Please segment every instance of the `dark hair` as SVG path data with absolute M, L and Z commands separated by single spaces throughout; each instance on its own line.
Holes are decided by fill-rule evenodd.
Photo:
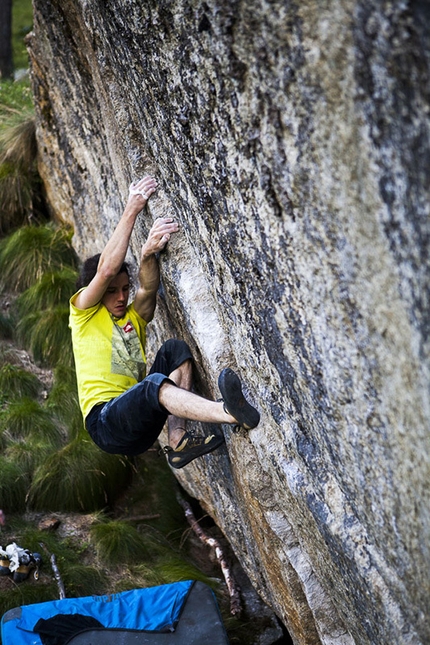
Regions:
M 101 254 L 99 253 L 85 260 L 80 272 L 80 273 L 76 282 L 76 289 L 79 290 L 84 287 L 88 286 L 89 284 L 96 274 L 99 261 Z M 126 273 L 129 277 L 129 266 L 127 262 L 123 262 L 117 274 Z

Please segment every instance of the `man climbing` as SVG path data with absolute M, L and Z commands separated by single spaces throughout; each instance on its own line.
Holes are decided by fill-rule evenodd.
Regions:
M 192 355 L 186 343 L 179 340 L 169 340 L 162 345 L 147 376 L 145 355 L 146 325 L 153 319 L 160 276 L 157 255 L 179 229 L 178 224 L 170 217 L 156 219 L 141 250 L 139 273 L 139 285 L 132 303 L 128 305 L 130 286 L 128 266 L 125 259 L 132 231 L 138 215 L 157 186 L 155 179 L 148 176 L 130 187 L 130 194 L 121 219 L 101 254 L 91 257 L 84 263 L 77 285 L 78 291 L 70 299 L 70 323 L 77 376 L 80 405 L 88 432 L 96 444 L 105 451 L 113 454 L 138 455 L 152 446 L 168 418 L 168 445 L 165 449 L 171 467 L 181 468 L 197 457 L 211 452 L 223 443 L 223 435 L 196 436 L 186 431 L 186 420 L 220 424 L 235 424 L 250 430 L 259 423 L 260 413 L 244 398 L 239 377 L 229 368 L 222 370 L 218 382 L 223 400 L 217 403 L 192 393 Z

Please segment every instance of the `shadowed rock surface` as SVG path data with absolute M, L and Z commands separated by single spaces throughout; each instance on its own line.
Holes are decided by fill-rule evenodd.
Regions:
M 150 355 L 162 340 L 174 334 L 186 340 L 195 354 L 197 388 L 217 399 L 217 375 L 226 364 L 234 368 L 247 383 L 247 393 L 263 412 L 260 426 L 246 435 L 224 427 L 226 447 L 176 473 L 180 482 L 210 513 L 225 533 L 258 592 L 284 622 L 297 645 L 411 645 L 428 643 L 429 553 L 429 260 L 429 5 L 421 1 L 374 3 L 365 1 L 211 0 L 35 0 L 34 32 L 29 42 L 41 169 L 53 213 L 75 227 L 75 247 L 82 257 L 101 251 L 121 214 L 131 180 L 155 172 L 161 186 L 137 226 L 131 253 L 135 262 L 143 239 L 154 217 L 171 214 L 182 228 L 161 258 L 163 281 L 156 320 L 151 324 Z

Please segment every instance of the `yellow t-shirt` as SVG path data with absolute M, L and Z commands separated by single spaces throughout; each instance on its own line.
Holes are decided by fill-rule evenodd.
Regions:
M 146 369 L 145 345 L 146 341 L 146 322 L 137 313 L 133 304 L 128 306 L 124 317 L 118 319 L 111 315 L 104 305 L 100 303 L 88 309 L 82 310 L 73 305 L 80 290 L 70 298 L 70 314 L 69 323 L 72 333 L 72 339 L 76 370 L 80 405 L 84 419 L 96 404 L 109 401 L 127 390 L 145 377 Z

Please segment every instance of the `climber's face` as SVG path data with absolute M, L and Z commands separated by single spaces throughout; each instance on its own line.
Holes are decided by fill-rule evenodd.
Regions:
M 102 302 L 111 314 L 120 319 L 125 313 L 128 301 L 130 287 L 128 273 L 122 272 L 117 275 L 110 283 L 102 299 Z

